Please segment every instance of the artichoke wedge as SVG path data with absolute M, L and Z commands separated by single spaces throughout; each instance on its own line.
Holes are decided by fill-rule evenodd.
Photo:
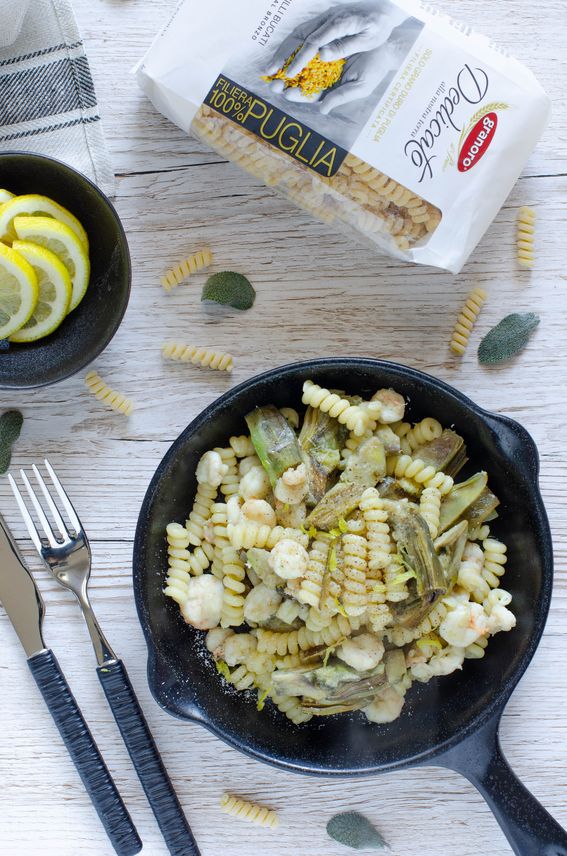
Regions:
M 373 436 L 363 442 L 358 449 L 348 460 L 341 477 L 341 482 L 360 485 L 365 489 L 374 485 L 386 475 L 385 447 L 378 437 Z
M 308 406 L 298 440 L 303 454 L 303 459 L 308 471 L 308 479 L 309 491 L 307 499 L 307 505 L 314 506 L 321 500 L 329 486 L 329 476 L 338 466 L 340 462 L 340 451 L 344 444 L 348 433 L 345 427 L 335 419 L 316 408 Z
M 381 441 L 375 437 L 371 437 L 362 443 L 358 450 L 350 457 L 338 483 L 331 488 L 314 508 L 308 518 L 308 524 L 312 525 L 321 530 L 328 531 L 338 525 L 339 520 L 345 518 L 357 507 L 362 495 L 367 488 L 373 486 L 384 477 L 386 470 L 385 450 Z
M 466 544 L 468 535 L 469 525 L 467 521 L 463 520 L 445 532 L 438 538 L 434 542 L 445 577 L 448 590 L 451 590 L 456 583 L 463 554 Z
M 476 501 L 472 503 L 462 515 L 463 519 L 467 520 L 472 528 L 480 526 L 486 521 L 493 518 L 496 509 L 500 503 L 498 497 L 486 486 Z
M 377 487 L 377 489 L 381 498 L 394 501 L 398 501 L 409 497 L 407 492 L 404 489 L 399 480 L 390 476 L 386 476 Z
M 454 485 L 441 504 L 439 531 L 441 534 L 464 516 L 467 511 L 481 496 L 487 485 L 488 476 L 486 472 L 481 471 L 465 481 Z
M 417 504 L 422 491 L 422 487 L 408 478 L 396 479 L 389 481 L 389 477 L 381 482 L 377 487 L 381 497 L 384 499 L 395 500 L 406 499 Z
M 397 621 L 401 625 L 411 627 L 415 626 L 427 615 L 439 598 L 448 591 L 444 572 L 436 552 L 426 523 L 416 510 L 401 506 L 390 513 L 390 519 L 399 554 L 406 569 L 413 573 L 413 578 L 408 581 L 410 596 L 405 600 L 390 606 Z
M 466 448 L 463 438 L 451 429 L 444 429 L 442 433 L 438 438 L 415 449 L 412 454 L 414 458 L 422 460 L 425 464 L 433 466 L 440 471 L 454 478 L 467 461 Z
M 300 447 L 294 432 L 278 409 L 272 405 L 257 407 L 245 417 L 250 433 L 252 442 L 259 458 L 269 477 L 271 485 L 275 487 L 277 481 L 289 468 L 296 467 L 303 462 Z
M 387 682 L 383 663 L 369 672 L 359 672 L 337 661 L 322 667 L 275 671 L 272 675 L 274 694 L 301 696 L 303 707 L 318 715 L 325 715 L 357 709 L 369 704 L 376 694 Z
M 246 562 L 263 582 L 271 588 L 281 587 L 283 583 L 282 579 L 275 574 L 271 567 L 269 562 L 270 552 L 260 548 L 249 548 L 246 554 Z

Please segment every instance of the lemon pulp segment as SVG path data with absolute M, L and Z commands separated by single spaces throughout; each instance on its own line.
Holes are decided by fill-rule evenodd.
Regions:
M 35 243 L 54 253 L 68 270 L 72 284 L 72 296 L 69 311 L 75 309 L 85 294 L 88 284 L 90 272 L 90 266 L 88 254 L 75 233 L 69 226 L 50 217 L 38 216 L 19 216 L 14 219 L 14 228 L 19 240 Z
M 82 225 L 76 217 L 65 208 L 46 196 L 35 194 L 25 194 L 7 199 L 0 211 L 0 240 L 10 242 L 17 238 L 13 220 L 18 216 L 47 216 L 65 224 L 74 231 L 83 246 L 88 252 L 88 237 Z
M 67 315 L 72 293 L 72 285 L 68 270 L 56 255 L 38 244 L 14 240 L 13 247 L 32 267 L 37 277 L 39 293 L 37 303 L 29 320 L 10 337 L 11 342 L 32 342 L 49 335 L 58 327 Z
M 0 243 L 0 339 L 8 338 L 29 320 L 37 303 L 39 290 L 36 275 L 33 269 L 25 259 L 12 249 Z

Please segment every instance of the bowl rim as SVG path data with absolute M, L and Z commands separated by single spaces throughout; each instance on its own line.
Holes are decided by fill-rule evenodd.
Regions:
M 147 681 L 153 697 L 163 710 L 179 719 L 200 724 L 228 745 L 259 761 L 293 772 L 330 777 L 351 776 L 361 777 L 372 775 L 381 770 L 395 770 L 409 765 L 428 764 L 435 758 L 447 752 L 494 719 L 499 719 L 510 696 L 531 662 L 544 631 L 550 607 L 554 575 L 553 546 L 550 527 L 538 480 L 539 470 L 539 454 L 534 440 L 525 428 L 512 418 L 486 410 L 448 383 L 424 372 L 394 361 L 346 356 L 303 360 L 278 366 L 249 378 L 216 398 L 193 419 L 172 443 L 160 462 L 149 484 L 140 509 L 134 540 L 132 577 L 136 609 L 148 650 Z M 529 477 L 537 514 L 536 527 L 541 536 L 543 573 L 540 595 L 534 609 L 534 629 L 519 662 L 506 681 L 496 688 L 492 696 L 471 721 L 451 735 L 441 744 L 436 744 L 411 757 L 373 766 L 333 769 L 288 762 L 248 746 L 245 741 L 233 738 L 210 720 L 194 705 L 191 714 L 172 707 L 170 698 L 160 692 L 165 662 L 153 637 L 149 620 L 149 612 L 142 597 L 141 562 L 150 507 L 164 471 L 172 458 L 190 437 L 214 414 L 218 407 L 228 403 L 263 380 L 282 379 L 285 375 L 320 368 L 345 368 L 352 367 L 392 370 L 419 382 L 434 386 L 478 415 L 487 425 L 507 427 L 532 454 L 512 463 Z
M 45 161 L 74 174 L 88 185 L 98 195 L 109 210 L 116 225 L 125 253 L 125 259 L 127 271 L 125 296 L 119 311 L 109 330 L 97 343 L 95 356 L 78 360 L 78 365 L 71 370 L 66 370 L 56 378 L 30 384 L 10 383 L 0 380 L 0 389 L 13 390 L 37 389 L 53 385 L 66 380 L 76 375 L 95 361 L 107 347 L 116 334 L 122 322 L 130 300 L 132 284 L 132 269 L 131 256 L 127 236 L 117 211 L 110 199 L 95 182 L 79 170 L 65 162 L 46 154 L 17 150 L 0 151 L 0 161 L 9 156 L 28 157 Z

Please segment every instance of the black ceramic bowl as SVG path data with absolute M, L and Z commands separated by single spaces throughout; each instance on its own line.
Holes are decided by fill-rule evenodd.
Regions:
M 443 382 L 404 366 L 374 360 L 342 358 L 285 366 L 249 380 L 219 398 L 189 425 L 168 451 L 149 486 L 140 514 L 134 549 L 134 586 L 137 608 L 149 649 L 148 678 L 153 696 L 168 713 L 201 723 L 232 746 L 260 760 L 297 772 L 330 775 L 363 775 L 413 764 L 444 764 L 463 771 L 496 806 L 496 812 L 511 839 L 519 840 L 520 832 L 506 813 L 506 798 L 527 805 L 534 824 L 533 841 L 540 841 L 546 823 L 554 829 L 555 841 L 562 831 L 512 774 L 498 750 L 496 734 L 503 707 L 533 655 L 545 624 L 552 588 L 552 547 L 547 519 L 538 488 L 538 455 L 533 441 L 521 426 L 507 418 L 486 412 Z M 258 713 L 254 699 L 226 691 L 209 659 L 201 655 L 200 633 L 182 622 L 177 605 L 161 593 L 167 564 L 164 531 L 169 520 L 184 521 L 195 495 L 195 465 L 203 452 L 246 430 L 243 416 L 258 404 L 273 403 L 301 408 L 301 386 L 308 377 L 326 386 L 368 396 L 381 387 L 392 387 L 406 396 L 411 421 L 432 415 L 464 436 L 470 457 L 469 471 L 487 469 L 491 487 L 501 500 L 500 515 L 492 530 L 509 545 L 505 588 L 511 591 L 518 627 L 491 639 L 484 660 L 467 660 L 462 671 L 410 689 L 401 717 L 391 724 L 376 727 L 360 713 L 315 719 L 298 728 L 273 708 Z M 516 852 L 535 854 L 541 851 L 527 848 Z
M 69 166 L 51 158 L 35 154 L 14 152 L 0 154 L 0 186 L 18 195 L 36 193 L 50 197 L 73 213 L 83 225 L 89 238 L 91 270 L 89 286 L 81 303 L 51 335 L 35 343 L 11 345 L 9 350 L 0 352 L 0 388 L 28 388 L 52 384 L 79 372 L 102 352 L 118 329 L 128 303 L 131 279 L 130 257 L 126 237 L 116 211 L 105 195 L 86 177 Z

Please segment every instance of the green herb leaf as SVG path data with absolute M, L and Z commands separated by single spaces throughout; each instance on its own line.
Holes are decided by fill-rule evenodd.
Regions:
M 406 582 L 411 579 L 416 579 L 417 576 L 414 570 L 409 570 L 405 572 L 398 574 L 392 581 L 393 584 L 401 584 Z
M 481 364 L 492 365 L 507 361 L 522 350 L 526 345 L 531 334 L 540 322 L 540 318 L 534 313 L 519 314 L 512 313 L 501 320 L 482 340 L 478 349 L 478 359 Z
M 13 410 L 4 412 L 0 417 L 0 474 L 6 473 L 10 465 L 12 447 L 14 443 L 18 438 L 20 434 L 23 422 L 23 417 L 20 411 Z
M 328 561 L 327 566 L 330 573 L 332 573 L 336 570 L 337 566 L 336 545 L 332 544 L 329 551 L 328 557 Z
M 338 527 L 340 531 L 340 533 L 344 534 L 348 532 L 348 525 L 345 519 L 341 517 L 338 521 Z
M 389 850 L 385 840 L 370 822 L 362 814 L 353 811 L 335 815 L 327 824 L 327 832 L 330 837 L 341 844 L 356 850 L 365 850 L 369 849 L 380 850 Z
M 247 278 L 241 274 L 230 271 L 223 271 L 212 275 L 207 280 L 202 292 L 201 301 L 212 301 L 219 304 L 231 306 L 239 310 L 246 310 L 251 308 L 255 301 L 256 293 L 253 287 Z
M 218 660 L 215 664 L 218 673 L 228 681 L 230 681 L 231 675 L 228 665 L 224 660 Z
M 262 711 L 265 705 L 265 701 L 269 694 L 271 688 L 268 688 L 258 695 L 257 708 L 258 711 Z
M 325 651 L 323 658 L 323 667 L 326 667 L 328 665 L 328 661 L 330 657 L 334 652 L 336 646 L 329 646 Z
M 301 524 L 300 529 L 301 532 L 309 537 L 310 540 L 314 539 L 318 534 L 316 529 L 312 524 L 307 529 L 304 524 Z
M 338 598 L 339 597 L 334 597 L 333 600 L 339 612 L 343 617 L 348 618 L 347 614 L 343 605 Z

